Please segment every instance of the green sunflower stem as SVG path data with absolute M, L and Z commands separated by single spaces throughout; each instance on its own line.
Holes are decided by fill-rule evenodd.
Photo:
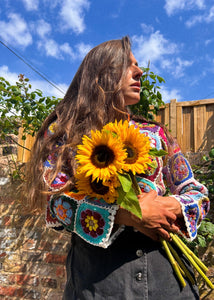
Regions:
M 132 181 L 134 190 L 136 194 L 137 195 L 143 194 L 142 193 L 142 192 L 139 186 L 135 176 L 134 175 L 131 171 L 129 173 Z
M 186 267 L 182 260 L 181 259 L 178 254 L 169 242 L 167 243 L 170 250 L 172 254 L 180 266 L 182 270 L 183 270 L 185 275 L 193 285 L 195 284 L 195 280 L 194 279 L 187 268 Z
M 161 237 L 161 242 L 165 250 L 171 264 L 174 270 L 176 275 L 177 275 L 178 279 L 179 280 L 182 287 L 185 287 L 186 285 L 186 283 L 182 275 L 178 265 L 170 251 L 170 250 L 166 241 L 162 238 Z
M 204 272 L 207 272 L 208 270 L 207 266 L 193 253 L 181 239 L 176 235 L 174 235 L 177 240 L 184 248 L 187 252 L 195 261 Z
M 203 278 L 207 284 L 211 289 L 214 289 L 214 286 L 207 276 L 204 273 L 200 267 L 196 262 L 194 258 L 189 254 L 188 253 L 183 245 L 180 241 L 181 241 L 175 234 L 171 233 L 170 232 L 170 237 L 171 235 L 173 241 L 183 253 L 193 266 Z

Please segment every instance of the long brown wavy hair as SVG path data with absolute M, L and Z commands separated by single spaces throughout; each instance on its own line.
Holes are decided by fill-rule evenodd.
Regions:
M 75 161 L 71 149 L 75 150 L 77 144 L 81 143 L 83 134 L 90 136 L 90 131 L 96 129 L 100 130 L 106 123 L 117 120 L 123 120 L 128 118 L 128 112 L 125 106 L 124 97 L 121 88 L 123 79 L 130 62 L 130 56 L 131 48 L 130 39 L 126 36 L 121 39 L 108 41 L 101 44 L 92 49 L 86 56 L 82 62 L 71 83 L 64 98 L 58 105 L 54 111 L 47 117 L 38 133 L 31 153 L 31 157 L 30 161 L 27 165 L 26 180 L 23 188 L 24 192 L 25 203 L 29 211 L 42 210 L 44 207 L 45 201 L 48 192 L 43 180 L 44 162 L 49 154 L 55 150 L 57 157 L 56 167 L 53 171 L 52 178 L 60 171 L 66 171 L 70 178 L 61 191 L 74 187 Z M 44 139 L 44 135 L 49 125 L 57 119 L 57 126 L 54 134 Z M 63 144 L 59 147 L 54 146 L 59 143 Z M 142 117 L 140 121 L 146 121 Z
M 43 163 L 47 158 L 48 154 L 54 151 L 57 151 L 57 161 L 53 176 L 59 172 L 66 169 L 66 173 L 71 177 L 63 189 L 71 189 L 74 185 L 75 163 L 72 155 L 71 148 L 75 150 L 76 145 L 80 143 L 83 135 L 90 135 L 91 128 L 100 130 L 107 122 L 123 119 L 127 119 L 127 113 L 121 88 L 122 81 L 125 75 L 130 62 L 131 45 L 128 37 L 125 37 L 120 40 L 113 40 L 105 42 L 97 46 L 90 51 L 83 60 L 70 85 L 64 98 L 58 105 L 54 111 L 47 117 L 37 135 L 31 154 L 31 158 L 27 166 L 25 185 L 24 189 L 25 191 L 26 204 L 31 211 L 44 208 L 46 195 L 46 188 L 43 181 Z M 50 124 L 57 119 L 57 127 L 55 133 L 49 137 L 44 138 L 45 132 Z M 63 145 L 54 150 L 54 146 L 62 141 Z

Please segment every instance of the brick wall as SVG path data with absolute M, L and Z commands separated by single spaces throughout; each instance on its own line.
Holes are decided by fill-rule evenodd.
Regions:
M 11 299 L 43 299 L 58 300 L 62 299 L 62 295 L 66 279 L 65 266 L 66 257 L 70 244 L 70 234 L 66 232 L 59 232 L 46 228 L 43 215 L 31 216 L 23 215 L 20 211 L 20 205 L 16 203 L 6 191 L 2 191 L 3 187 L 0 187 L 0 277 L 0 299 L 8 300 Z M 13 187 L 9 187 L 10 191 Z

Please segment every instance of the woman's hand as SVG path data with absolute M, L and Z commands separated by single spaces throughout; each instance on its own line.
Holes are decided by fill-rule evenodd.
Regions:
M 176 232 L 180 229 L 173 224 L 177 218 L 181 215 L 181 210 L 180 205 L 177 200 L 172 197 L 164 197 L 158 196 L 156 191 L 152 190 L 152 191 L 148 193 L 144 193 L 138 196 L 139 202 L 141 209 L 142 215 L 142 219 L 138 218 L 129 212 L 122 209 L 118 211 L 115 222 L 119 224 L 122 224 L 135 227 L 137 230 L 148 236 L 154 240 L 158 240 L 160 236 L 167 240 L 172 240 L 168 232 Z
M 162 207 L 167 209 L 167 210 L 172 212 L 178 217 L 176 218 L 181 218 L 182 216 L 182 211 L 180 203 L 173 197 L 167 196 L 157 196 L 155 200 L 155 201 L 159 202 L 159 203 Z
M 168 199 L 171 197 L 164 197 L 158 196 L 156 191 L 153 190 L 148 193 L 144 193 L 138 196 L 139 202 L 141 209 L 142 214 L 142 218 L 140 221 L 140 227 L 143 226 L 143 230 L 146 231 L 146 235 L 151 234 L 153 240 L 155 235 L 157 240 L 159 235 L 165 239 L 170 240 L 169 232 L 176 232 L 180 229 L 173 224 L 177 218 L 180 212 L 176 204 L 180 205 L 174 198 Z M 139 231 L 142 231 L 141 227 Z

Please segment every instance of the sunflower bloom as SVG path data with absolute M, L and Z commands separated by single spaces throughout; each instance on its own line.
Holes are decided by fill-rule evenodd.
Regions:
M 135 175 L 136 173 L 140 174 L 145 172 L 148 168 L 148 163 L 151 162 L 149 154 L 151 147 L 150 143 L 149 138 L 140 132 L 139 128 L 135 128 L 133 124 L 130 126 L 128 121 L 123 121 L 125 122 L 119 121 L 121 122 L 109 123 L 104 126 L 104 130 L 109 131 L 113 131 L 120 139 L 124 146 L 123 146 L 127 153 L 127 157 L 123 166 L 123 170 L 127 172 L 131 171 Z
M 106 202 L 109 203 L 113 203 L 117 200 L 118 196 L 118 193 L 116 189 L 120 184 L 118 179 L 114 177 L 112 177 L 108 180 L 104 182 L 101 180 L 92 180 L 92 176 L 86 177 L 85 174 L 80 173 L 76 175 L 76 186 L 80 194 L 86 194 L 93 198 L 94 197 L 98 199 L 102 199 Z
M 80 166 L 77 169 L 77 173 L 85 173 L 85 177 L 92 176 L 92 182 L 96 179 L 105 181 L 110 179 L 112 176 L 121 171 L 122 167 L 127 156 L 126 149 L 124 149 L 122 144 L 120 140 L 110 132 L 104 131 L 91 131 L 91 138 L 84 136 L 82 140 L 82 144 L 77 146 L 78 147 L 76 158 Z

